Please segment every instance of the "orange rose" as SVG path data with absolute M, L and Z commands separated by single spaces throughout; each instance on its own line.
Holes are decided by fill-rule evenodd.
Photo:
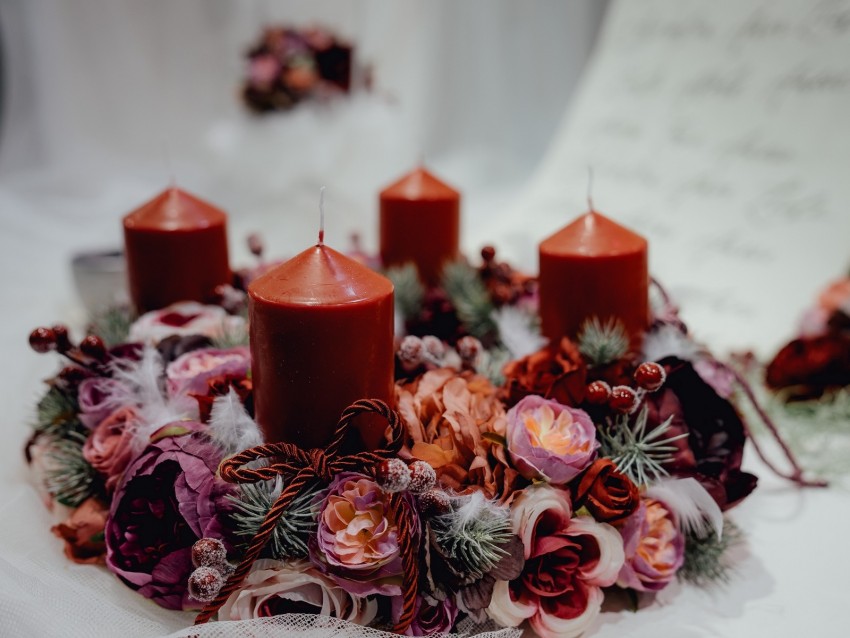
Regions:
M 538 395 L 568 406 L 577 407 L 584 399 L 586 384 L 587 368 L 576 346 L 568 338 L 564 337 L 557 348 L 548 347 L 521 359 L 509 362 L 504 368 L 506 401 L 510 407 L 529 395 Z

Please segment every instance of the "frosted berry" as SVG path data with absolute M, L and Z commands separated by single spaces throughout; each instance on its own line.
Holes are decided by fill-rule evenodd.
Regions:
M 253 233 L 247 237 L 247 241 L 248 247 L 251 253 L 257 257 L 261 257 L 264 251 L 264 243 L 261 236 L 259 234 Z
M 627 386 L 620 385 L 612 388 L 609 400 L 609 406 L 614 410 L 621 413 L 630 413 L 635 409 L 637 402 L 637 395 L 634 389 Z
M 225 565 L 227 554 L 226 549 L 221 540 L 214 538 L 201 538 L 192 545 L 192 562 L 195 567 L 219 567 Z
M 602 405 L 608 402 L 612 391 L 610 385 L 604 381 L 598 380 L 587 385 L 586 392 L 586 399 L 589 403 L 597 405 Z
M 482 344 L 477 338 L 470 336 L 465 336 L 458 340 L 457 345 L 458 353 L 465 364 L 472 366 L 480 354 L 483 348 Z
M 61 353 L 66 352 L 73 347 L 70 340 L 67 327 L 61 324 L 57 324 L 51 328 L 55 336 L 56 346 L 57 351 Z
M 451 511 L 451 502 L 449 496 L 445 491 L 437 489 L 431 489 L 420 495 L 418 499 L 420 514 L 426 518 L 431 518 L 447 514 Z
M 207 603 L 214 600 L 224 583 L 224 579 L 221 573 L 214 568 L 202 566 L 197 568 L 190 576 L 188 582 L 188 587 L 189 595 L 196 600 L 203 603 Z
M 399 492 L 407 489 L 411 481 L 411 472 L 406 463 L 398 458 L 391 458 L 380 462 L 376 468 L 375 473 L 375 480 L 382 489 L 387 492 Z
M 80 343 L 79 347 L 81 352 L 85 355 L 102 362 L 107 356 L 107 351 L 103 340 L 99 337 L 95 335 L 87 335 Z
M 404 365 L 411 367 L 417 367 L 423 363 L 424 347 L 421 338 L 411 335 L 409 335 L 403 338 L 399 347 L 398 354 L 399 358 Z
M 422 337 L 422 343 L 429 358 L 430 358 L 436 361 L 442 360 L 445 355 L 446 349 L 445 344 L 438 338 L 431 335 Z
M 634 380 L 640 387 L 650 392 L 654 392 L 661 388 L 666 380 L 666 374 L 665 370 L 660 364 L 653 362 L 644 362 L 638 366 L 634 374 Z
M 29 336 L 29 344 L 32 349 L 39 353 L 45 353 L 55 348 L 56 344 L 56 336 L 53 330 L 45 327 L 40 327 L 33 330 Z
M 410 479 L 408 489 L 415 494 L 423 493 L 433 488 L 436 483 L 437 478 L 435 470 L 431 465 L 424 461 L 416 460 L 409 465 Z

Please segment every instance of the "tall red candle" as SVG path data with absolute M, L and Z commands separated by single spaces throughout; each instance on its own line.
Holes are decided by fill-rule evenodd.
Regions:
M 575 338 L 585 320 L 594 316 L 604 321 L 610 318 L 620 319 L 635 345 L 649 322 L 648 290 L 649 286 L 647 240 L 597 212 L 591 210 L 543 241 L 539 246 L 539 291 L 542 334 L 555 344 L 563 336 Z
M 125 216 L 123 221 L 129 288 L 132 302 L 139 313 L 157 309 L 181 300 L 209 301 L 214 298 L 216 286 L 231 282 L 226 231 L 227 215 L 219 209 L 175 187 L 171 187 L 152 200 Z
M 446 263 L 457 259 L 459 254 L 460 194 L 424 168 L 419 167 L 385 189 L 380 194 L 380 254 L 384 266 L 399 266 L 411 261 L 417 266 L 421 279 L 429 285 L 437 285 L 443 268 Z
M 256 418 L 268 442 L 287 441 L 307 448 L 324 446 L 329 442 L 342 411 L 357 399 L 376 398 L 394 404 L 393 299 L 393 285 L 388 279 L 330 248 L 319 243 L 254 280 L 249 287 L 250 337 Z M 364 444 L 373 449 L 379 446 L 387 423 L 376 419 L 357 422 Z

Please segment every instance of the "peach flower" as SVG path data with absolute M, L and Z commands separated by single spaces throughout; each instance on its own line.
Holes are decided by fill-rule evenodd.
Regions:
M 480 487 L 489 498 L 508 499 L 522 479 L 507 461 L 504 446 L 496 443 L 504 437 L 506 429 L 505 411 L 497 395 L 498 391 L 486 378 L 472 373 L 443 368 L 426 372 L 409 383 L 396 385 L 398 409 L 407 430 L 409 455 L 427 462 L 435 469 L 440 483 L 443 487 L 462 492 L 474 491 Z
M 626 559 L 617 579 L 618 586 L 631 588 L 640 591 L 659 591 L 670 583 L 684 562 L 684 537 L 678 529 L 671 513 L 661 502 L 644 498 L 637 512 L 627 519 L 621 530 L 625 548 Z

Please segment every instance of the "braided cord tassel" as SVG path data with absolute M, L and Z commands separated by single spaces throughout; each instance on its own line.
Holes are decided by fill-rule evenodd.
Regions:
M 401 614 L 393 629 L 395 633 L 404 634 L 413 622 L 415 614 L 415 607 L 418 590 L 418 563 L 417 540 L 420 534 L 412 508 L 412 504 L 399 493 L 392 494 L 391 505 L 394 511 L 399 543 L 399 551 L 402 557 L 403 575 L 402 589 L 403 605 Z

